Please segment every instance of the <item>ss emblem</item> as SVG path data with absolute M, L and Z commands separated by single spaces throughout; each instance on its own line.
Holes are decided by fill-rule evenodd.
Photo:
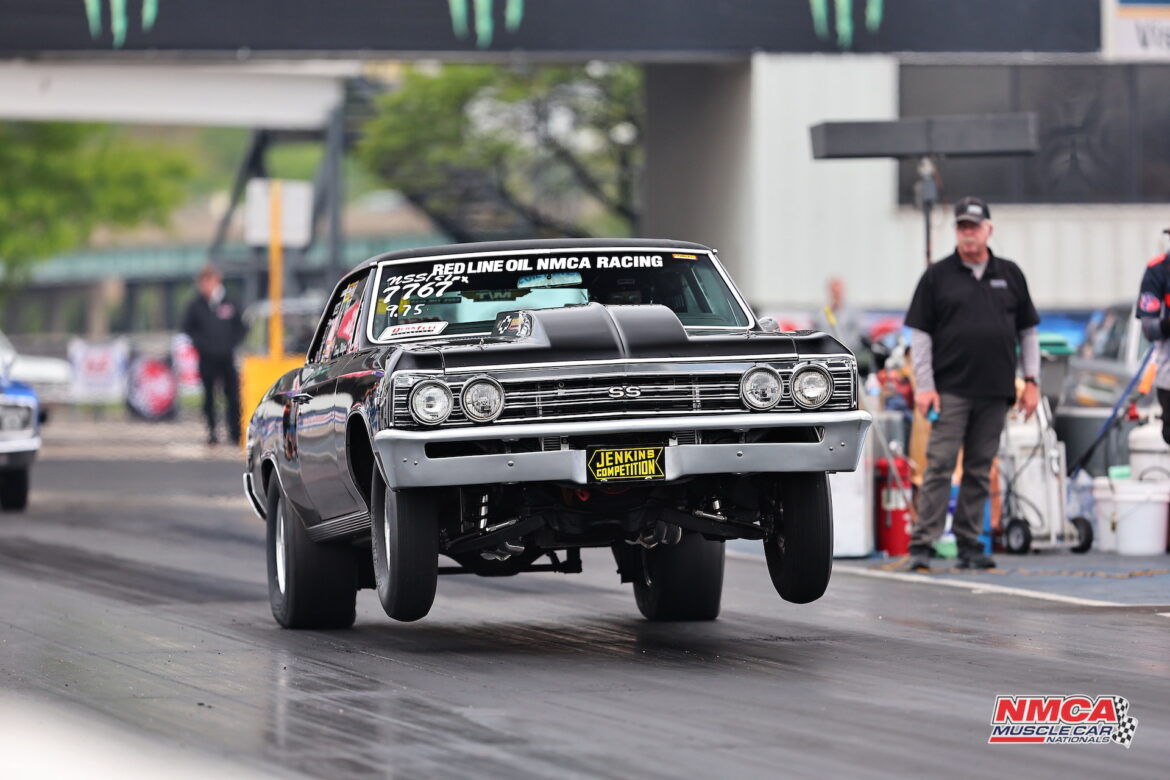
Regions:
M 642 392 L 641 388 L 637 386 L 616 386 L 608 388 L 608 393 L 611 398 L 635 398 L 640 396 Z

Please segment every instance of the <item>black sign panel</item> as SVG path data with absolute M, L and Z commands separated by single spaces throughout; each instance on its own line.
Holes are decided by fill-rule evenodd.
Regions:
M 1079 52 L 1100 50 L 1100 0 L 655 0 L 0 0 L 0 56 L 32 56 L 47 52 L 111 52 L 178 51 L 237 56 L 270 53 L 325 53 L 399 56 L 518 51 L 611 56 L 745 54 L 752 52 L 953 52 L 1014 51 Z

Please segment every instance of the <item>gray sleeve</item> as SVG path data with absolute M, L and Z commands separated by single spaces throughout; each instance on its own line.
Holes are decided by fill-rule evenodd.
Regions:
M 917 391 L 935 391 L 935 387 L 932 360 L 932 337 L 928 333 L 911 327 L 911 343 L 912 357 L 915 375 Z
M 1037 328 L 1031 327 L 1019 332 L 1024 375 L 1034 377 L 1039 384 L 1040 374 L 1040 361 L 1041 361 Z

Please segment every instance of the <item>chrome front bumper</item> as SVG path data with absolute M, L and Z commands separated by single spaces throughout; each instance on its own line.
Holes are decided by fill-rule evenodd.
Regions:
M 584 449 L 428 458 L 424 447 L 431 443 L 477 441 L 504 441 L 547 437 L 718 430 L 753 430 L 773 428 L 818 427 L 825 432 L 820 441 L 812 443 L 764 443 L 698 444 L 666 446 L 664 453 L 665 478 L 669 481 L 692 475 L 762 472 L 828 472 L 856 470 L 863 440 L 873 418 L 864 411 L 841 412 L 797 412 L 658 417 L 597 421 L 492 425 L 446 429 L 412 430 L 386 429 L 374 435 L 374 447 L 388 486 L 394 489 L 500 483 L 557 482 L 588 484 Z

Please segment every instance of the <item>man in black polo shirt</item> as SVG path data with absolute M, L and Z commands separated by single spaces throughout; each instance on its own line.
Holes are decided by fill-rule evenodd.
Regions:
M 222 388 L 226 403 L 225 415 L 229 441 L 240 442 L 240 418 L 239 381 L 234 352 L 248 334 L 239 307 L 226 293 L 221 272 L 214 266 L 209 264 L 200 270 L 196 278 L 197 294 L 188 305 L 181 328 L 190 338 L 199 358 L 199 369 L 204 389 L 204 413 L 208 429 L 208 444 L 217 445 L 215 389 L 218 384 Z
M 992 460 L 995 456 L 1008 408 L 1015 400 L 1016 346 L 1020 342 L 1026 385 L 1018 403 L 1029 419 L 1039 403 L 1039 345 L 1035 327 L 1040 323 L 1021 270 L 1014 262 L 995 256 L 987 245 L 993 229 L 987 204 L 976 198 L 965 198 L 956 203 L 956 252 L 928 267 L 918 284 L 904 322 L 912 331 L 912 353 L 917 383 L 916 408 L 924 415 L 937 414 L 927 448 L 927 461 L 907 568 L 927 572 L 932 546 L 944 529 L 951 479 L 960 449 L 964 451 L 963 472 L 952 528 L 957 540 L 961 568 L 987 569 L 996 565 L 979 544 Z

